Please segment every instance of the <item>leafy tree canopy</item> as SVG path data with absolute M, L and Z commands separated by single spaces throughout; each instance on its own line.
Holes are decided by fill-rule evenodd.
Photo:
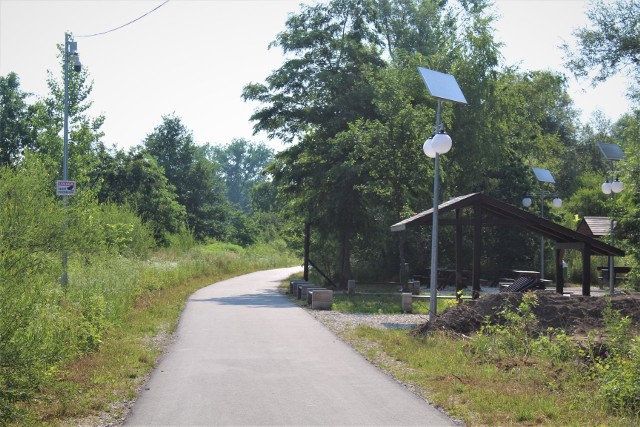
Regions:
M 590 4 L 587 15 L 591 23 L 591 27 L 583 27 L 575 30 L 574 34 L 577 39 L 577 49 L 573 52 L 565 43 L 566 65 L 577 77 L 587 77 L 593 70 L 592 79 L 595 85 L 605 80 L 618 72 L 627 71 L 636 81 L 640 83 L 640 3 L 636 0 L 617 0 L 613 2 L 602 0 L 596 0 Z
M 224 238 L 226 232 L 225 219 L 229 208 L 224 193 L 224 186 L 217 174 L 216 165 L 206 158 L 206 148 L 196 146 L 193 140 L 192 133 L 182 124 L 181 119 L 175 115 L 163 116 L 161 125 L 157 126 L 145 139 L 143 143 L 143 151 L 154 157 L 163 169 L 169 182 L 176 190 L 178 202 L 186 208 L 188 226 L 199 239 L 212 238 Z
M 210 152 L 207 157 L 214 161 L 218 166 L 219 173 L 227 188 L 227 197 L 230 202 L 246 213 L 251 209 L 251 188 L 257 184 L 267 179 L 262 172 L 272 159 L 274 154 L 273 150 L 263 144 L 257 144 L 241 138 L 233 140 L 230 144 L 223 146 L 213 146 L 209 148 Z

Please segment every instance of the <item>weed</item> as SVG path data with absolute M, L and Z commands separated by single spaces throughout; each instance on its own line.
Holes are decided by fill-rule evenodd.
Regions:
M 605 334 L 608 338 L 606 351 L 598 353 L 592 351 L 589 355 L 592 359 L 591 372 L 593 377 L 599 379 L 601 385 L 599 393 L 610 408 L 620 414 L 637 417 L 640 413 L 640 338 L 631 334 L 631 319 L 623 316 L 618 312 L 613 310 L 610 303 L 605 307 L 603 318 L 605 325 Z

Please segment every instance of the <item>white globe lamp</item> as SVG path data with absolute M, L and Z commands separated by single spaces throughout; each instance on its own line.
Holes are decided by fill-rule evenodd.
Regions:
M 431 158 L 435 158 L 436 156 L 436 152 L 433 146 L 433 138 L 428 138 L 423 145 L 423 150 L 426 156 L 430 157 Z
M 622 190 L 623 192 L 624 187 L 623 183 L 617 179 L 611 183 L 611 190 L 615 193 L 620 193 Z
M 451 150 L 452 145 L 452 141 L 449 135 L 443 130 L 439 131 L 432 139 L 432 144 L 436 152 L 440 154 L 444 154 Z

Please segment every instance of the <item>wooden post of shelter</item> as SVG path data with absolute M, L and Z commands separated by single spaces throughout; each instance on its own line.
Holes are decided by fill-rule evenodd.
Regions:
M 563 250 L 556 248 L 555 253 L 555 268 L 556 272 L 555 273 L 556 293 L 563 294 L 564 281 L 563 259 Z
M 582 296 L 590 296 L 590 290 L 591 268 L 591 244 L 585 243 L 582 253 L 582 258 L 583 268 L 582 274 L 583 278 L 582 289 Z
M 463 265 L 462 267 L 463 259 L 462 261 L 463 253 L 463 245 L 462 226 L 460 222 L 461 213 L 461 209 L 456 209 L 455 243 L 455 255 L 456 261 L 455 265 L 456 271 L 455 277 L 456 281 L 456 294 L 457 298 L 460 294 L 459 293 L 463 288 Z
M 480 204 L 474 204 L 474 215 L 473 224 L 474 228 L 473 235 L 473 257 L 472 280 L 472 298 L 475 299 L 479 298 L 480 294 L 480 272 L 481 260 L 482 238 L 482 208 Z

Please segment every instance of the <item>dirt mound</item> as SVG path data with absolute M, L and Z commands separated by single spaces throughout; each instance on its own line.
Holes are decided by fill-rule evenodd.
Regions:
M 612 297 L 578 296 L 565 296 L 549 291 L 535 292 L 538 303 L 533 311 L 538 320 L 538 324 L 535 328 L 535 332 L 544 332 L 550 327 L 562 329 L 569 335 L 582 335 L 594 329 L 600 329 L 604 326 L 602 317 L 607 301 L 611 301 L 612 308 L 631 318 L 634 325 L 640 325 L 640 293 L 624 294 L 618 294 Z M 438 315 L 431 326 L 428 322 L 417 329 L 416 334 L 424 334 L 436 330 L 448 331 L 468 335 L 478 332 L 488 317 L 491 323 L 504 323 L 499 313 L 507 309 L 515 310 L 521 304 L 523 293 L 497 293 L 486 295 L 476 300 L 468 301 L 449 309 Z

